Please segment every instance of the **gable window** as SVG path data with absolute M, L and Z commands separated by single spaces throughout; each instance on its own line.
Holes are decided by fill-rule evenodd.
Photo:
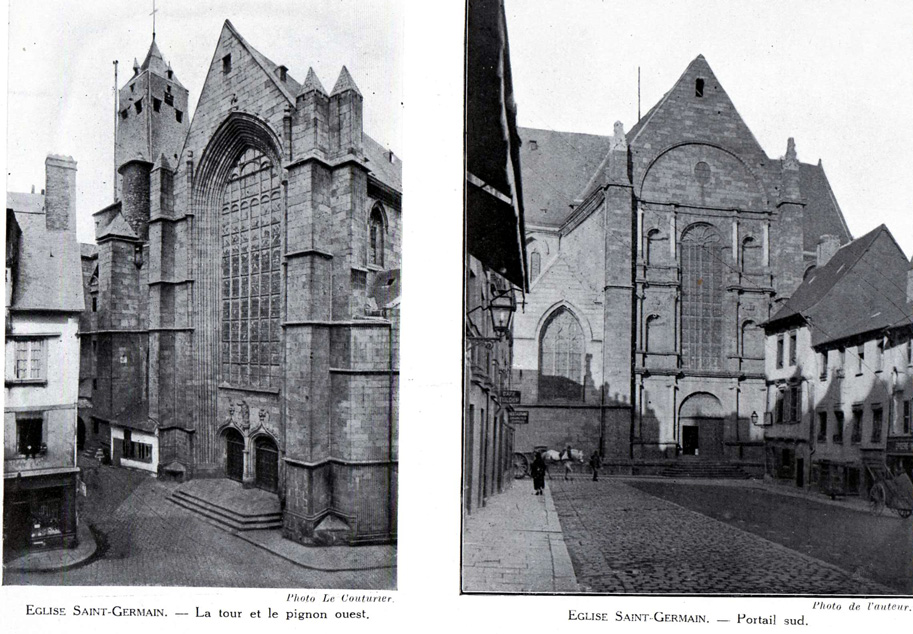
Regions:
M 833 441 L 836 443 L 843 443 L 845 417 L 843 410 L 834 410 L 835 422 L 835 430 L 833 436 Z
M 42 382 L 46 380 L 46 340 L 42 338 L 17 338 L 10 344 L 13 349 L 12 369 L 7 376 L 7 381 L 27 383 L 28 382 Z
M 369 238 L 369 263 L 376 266 L 383 267 L 384 263 L 384 238 L 385 236 L 383 214 L 379 206 L 375 206 L 372 210 L 370 217 Z
M 232 60 L 230 52 L 222 58 L 222 70 L 223 74 L 227 74 L 231 71 L 232 65 Z
M 852 422 L 851 443 L 858 443 L 861 441 L 862 433 L 862 420 L 864 413 L 864 411 L 861 405 L 857 405 L 852 407 Z
M 883 415 L 883 409 L 880 404 L 873 406 L 872 411 L 873 418 L 872 419 L 872 425 L 871 442 L 880 442 L 882 437 Z
M 44 451 L 43 416 L 39 414 L 32 413 L 21 418 L 17 418 L 17 446 L 19 454 L 28 458 L 32 458 L 38 455 Z
M 681 239 L 682 293 L 682 358 L 686 369 L 717 370 L 722 366 L 724 333 L 723 316 L 724 277 L 720 234 L 710 225 L 701 223 L 691 226 L 686 230 Z
M 549 319 L 543 329 L 540 342 L 539 375 L 539 399 L 544 401 L 553 400 L 584 400 L 584 347 L 583 330 L 575 316 L 566 308 L 559 308 Z
M 705 83 L 703 78 L 697 78 L 695 81 L 695 96 L 700 98 L 704 96 L 704 83 Z

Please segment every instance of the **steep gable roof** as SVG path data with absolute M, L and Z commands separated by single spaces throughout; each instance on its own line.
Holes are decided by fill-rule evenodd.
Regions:
M 884 224 L 857 239 L 841 247 L 825 265 L 811 272 L 786 303 L 766 324 L 769 329 L 800 316 L 812 330 L 812 345 L 817 346 L 888 327 L 911 316 L 907 307 L 904 284 L 908 264 L 907 259 Z
M 11 308 L 15 310 L 44 310 L 78 312 L 84 311 L 84 305 L 80 248 L 75 236 L 75 231 L 48 231 L 46 224 L 46 216 L 44 212 L 44 196 L 34 194 L 10 193 L 7 197 L 7 208 L 13 211 L 21 232 L 19 240 L 17 276 Z
M 517 129 L 523 143 L 520 149 L 520 161 L 523 189 L 525 220 L 528 225 L 560 226 L 573 211 L 571 205 L 608 151 L 611 137 L 522 127 Z
M 280 66 L 274 63 L 253 47 L 244 39 L 229 20 L 226 20 L 223 26 L 223 32 L 227 30 L 242 46 L 252 57 L 255 61 L 270 78 L 274 84 L 287 99 L 293 104 L 295 103 L 295 96 L 300 93 L 301 88 L 300 84 L 287 73 L 285 83 L 280 79 L 276 71 Z
M 842 244 L 849 242 L 852 237 L 820 161 L 817 165 L 800 163 L 800 191 L 806 202 L 803 215 L 804 243 L 803 247 L 805 251 L 815 251 L 820 237 L 824 235 L 832 235 L 837 236 Z

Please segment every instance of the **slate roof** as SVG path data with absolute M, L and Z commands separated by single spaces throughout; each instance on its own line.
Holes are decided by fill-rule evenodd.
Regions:
M 890 327 L 913 317 L 906 297 L 905 286 L 908 260 L 884 224 L 857 239 L 841 247 L 825 265 L 812 271 L 786 303 L 765 325 L 769 330 L 797 318 L 803 319 L 811 329 L 813 346 L 825 344 Z
M 518 132 L 523 143 L 520 149 L 520 163 L 523 187 L 523 199 L 526 225 L 560 226 L 572 212 L 571 204 L 584 188 L 590 178 L 608 152 L 611 137 L 587 134 L 518 127 Z
M 133 239 L 138 239 L 137 235 L 130 226 L 119 210 L 105 227 L 100 226 L 95 239 L 100 239 L 108 237 L 121 237 Z
M 97 257 L 98 253 L 98 248 L 96 244 L 84 243 L 79 244 L 80 249 L 80 253 L 82 258 L 87 259 Z
M 168 63 L 166 63 L 160 50 L 157 45 L 155 39 L 153 39 L 148 52 L 143 62 L 140 66 L 141 71 L 147 70 L 167 79 L 167 71 L 172 70 L 172 76 L 169 80 L 177 85 L 183 87 Z
M 295 96 L 299 94 L 302 86 L 288 73 L 286 73 L 286 82 L 281 81 L 277 72 L 279 65 L 273 62 L 248 43 L 240 34 L 230 21 L 226 20 L 224 25 L 235 37 L 269 76 L 274 80 L 274 83 L 291 103 L 295 104 Z
M 820 160 L 817 165 L 800 163 L 800 191 L 806 202 L 803 215 L 804 243 L 803 247 L 805 251 L 815 251 L 820 237 L 827 234 L 837 236 L 842 244 L 849 242 L 852 237 L 829 183 Z
M 389 151 L 367 134 L 363 134 L 363 148 L 368 161 L 367 167 L 379 180 L 397 191 L 402 193 L 402 160 L 397 156 L 391 164 L 389 157 Z
M 114 416 L 110 423 L 115 426 L 142 431 L 149 433 L 154 433 L 157 427 L 157 422 L 149 418 L 148 413 L 148 405 L 147 401 L 141 400 L 135 400 L 127 405 Z
M 44 212 L 45 196 L 38 194 L 19 193 L 9 192 L 7 196 L 7 208 L 13 210 L 17 222 L 21 230 L 19 249 L 18 272 L 11 308 L 15 310 L 42 310 L 80 312 L 85 308 L 83 293 L 80 247 L 75 236 L 75 228 L 69 231 L 48 231 Z

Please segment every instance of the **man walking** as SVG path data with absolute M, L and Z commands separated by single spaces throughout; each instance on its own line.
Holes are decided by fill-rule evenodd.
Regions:
M 592 454 L 589 462 L 593 472 L 593 482 L 598 481 L 598 473 L 601 466 L 601 457 L 597 449 Z

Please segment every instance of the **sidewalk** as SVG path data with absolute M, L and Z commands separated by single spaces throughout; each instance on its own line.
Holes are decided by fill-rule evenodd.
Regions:
M 556 593 L 577 592 L 579 589 L 547 481 L 544 496 L 534 496 L 531 480 L 513 481 L 511 488 L 488 498 L 486 506 L 464 517 L 462 567 L 462 587 L 464 592 L 521 593 Z
M 64 548 L 42 551 L 38 550 L 27 553 L 4 564 L 3 567 L 4 571 L 19 571 L 48 572 L 68 569 L 89 560 L 96 553 L 97 547 L 96 541 L 86 522 L 82 521 L 77 527 L 78 545 L 71 549 Z

